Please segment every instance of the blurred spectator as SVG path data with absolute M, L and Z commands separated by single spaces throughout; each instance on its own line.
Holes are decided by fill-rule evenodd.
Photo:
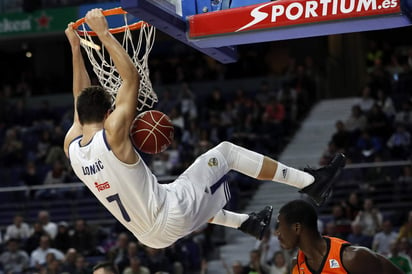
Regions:
M 372 236 L 380 230 L 382 223 L 382 218 L 383 220 L 382 214 L 378 209 L 374 207 L 373 201 L 371 198 L 367 198 L 366 200 L 365 198 L 363 205 L 363 209 L 359 212 L 354 221 L 356 223 L 357 223 L 361 224 L 363 228 L 363 232 L 362 233 L 367 236 Z
M 261 260 L 265 261 L 267 263 L 271 262 L 275 253 L 281 250 L 280 244 L 278 239 L 274 232 L 272 230 L 268 229 L 264 234 L 262 240 L 256 242 L 255 247 L 255 249 L 260 251 L 261 255 Z
M 27 127 L 31 126 L 32 122 L 32 118 L 33 118 L 31 113 L 27 106 L 25 99 L 19 98 L 12 106 L 13 115 L 9 115 L 7 116 L 8 124 L 14 126 L 16 125 L 20 126 Z
M 410 263 L 410 260 L 402 255 L 399 254 L 399 244 L 398 242 L 394 242 L 392 245 L 391 249 L 391 253 L 389 257 L 389 260 L 401 269 L 404 273 L 408 273 L 410 274 L 412 270 L 412 267 Z
M 61 272 L 61 265 L 62 259 L 57 259 L 57 258 L 55 254 L 56 253 L 50 252 L 46 254 L 46 260 L 44 264 L 40 266 L 40 274 L 60 274 Z
M 243 266 L 241 262 L 237 260 L 232 263 L 231 267 L 229 267 L 223 260 L 223 265 L 226 270 L 226 274 L 242 274 L 244 273 L 243 268 Z
M 48 233 L 43 229 L 43 225 L 39 222 L 35 222 L 33 225 L 33 230 L 31 234 L 27 240 L 25 242 L 25 249 L 28 254 L 31 254 L 32 251 L 37 248 L 40 242 L 40 238 L 44 235 L 48 235 Z
M 266 80 L 262 80 L 264 81 L 261 81 L 258 89 L 256 92 L 255 100 L 259 103 L 260 106 L 264 106 L 265 105 L 269 102 L 271 97 L 277 96 L 276 92 L 274 90 L 269 84 Z
M 350 145 L 350 141 L 351 137 L 349 132 L 346 130 L 345 125 L 341 120 L 338 120 L 335 124 L 336 131 L 335 132 L 332 136 L 331 140 L 334 144 L 335 145 L 337 150 L 344 152 L 347 151 L 347 150 Z
M 156 155 L 154 155 L 152 160 L 151 167 L 152 172 L 157 176 L 165 176 L 170 175 L 168 168 L 168 156 L 167 152 L 163 152 Z
M 345 123 L 345 127 L 351 134 L 353 143 L 355 143 L 355 141 L 360 134 L 361 132 L 365 130 L 367 124 L 367 120 L 365 115 L 363 113 L 359 105 L 354 105 L 352 107 L 350 116 L 346 119 Z
M 107 259 L 115 264 L 119 269 L 120 274 L 125 269 L 121 269 L 120 270 L 119 265 L 124 267 L 126 261 L 127 264 L 128 258 L 128 246 L 130 241 L 129 236 L 129 234 L 125 232 L 118 234 L 116 243 L 107 253 Z
M 168 115 L 169 115 L 171 111 L 178 103 L 176 96 L 170 94 L 173 92 L 169 89 L 165 89 L 162 93 L 159 94 L 159 102 L 157 106 L 157 109 L 162 112 Z
M 323 152 L 319 161 L 319 165 L 322 166 L 327 165 L 332 159 L 337 152 L 338 152 L 336 144 L 332 141 L 329 141 L 327 146 L 325 150 Z
M 256 151 L 259 151 L 266 154 L 272 154 L 276 153 L 282 149 L 284 142 L 284 130 L 288 127 L 284 127 L 285 120 L 283 118 L 282 122 L 278 122 L 270 119 L 267 112 L 265 112 L 261 115 L 260 120 L 252 121 L 252 122 L 260 125 L 252 130 L 250 137 L 252 137 L 250 142 Z
M 243 267 L 243 273 L 264 273 L 264 271 L 260 263 L 260 257 L 261 255 L 259 251 L 255 249 L 253 250 L 251 250 L 249 254 L 249 260 L 248 264 Z
M 127 256 L 129 260 L 133 257 L 145 257 L 143 247 L 137 242 L 133 241 L 130 241 L 127 248 Z
M 408 100 L 410 101 L 403 101 L 401 104 L 401 108 L 400 110 L 396 112 L 395 118 L 395 122 L 399 124 L 403 124 L 408 131 L 411 131 L 412 129 L 412 99 Z
M 381 88 L 386 90 L 390 88 L 391 86 L 391 76 L 386 69 L 383 64 L 381 59 L 376 59 L 373 68 L 370 69 L 369 74 L 369 82 L 370 88 L 374 91 Z
M 363 171 L 362 169 L 354 168 L 347 168 L 343 169 L 338 179 L 338 181 L 343 182 L 345 182 L 345 184 L 354 184 L 356 185 L 360 183 L 363 179 Z M 354 163 L 353 157 L 354 158 L 356 159 L 352 153 L 349 154 L 347 154 L 346 163 L 347 167 L 348 166 Z M 350 191 L 356 191 L 357 188 L 349 190 Z M 347 217 L 350 218 L 350 216 Z
M 204 103 L 205 103 L 205 109 L 207 109 L 208 110 L 209 118 L 216 117 L 218 117 L 223 110 L 224 112 L 224 110 L 226 106 L 226 101 L 224 97 L 220 88 L 217 87 L 213 89 L 213 90 Z
M 343 205 L 345 209 L 345 213 L 347 218 L 352 221 L 353 220 L 355 219 L 358 213 L 362 208 L 362 204 L 357 193 L 357 192 L 354 191 L 349 194 L 347 201 L 345 201 Z
M 25 168 L 21 176 L 22 183 L 26 186 L 29 187 L 42 184 L 43 180 L 34 161 L 28 161 L 25 166 Z M 27 194 L 29 198 L 33 198 L 34 190 L 28 190 Z
M 406 160 L 411 154 L 411 134 L 408 132 L 403 124 L 397 124 L 395 130 L 395 131 L 389 138 L 387 142 L 387 146 L 389 149 L 392 159 L 401 160 Z
M 392 98 L 385 93 L 383 89 L 378 89 L 377 94 L 376 104 L 380 107 L 386 116 L 391 122 L 394 118 L 396 111 Z
M 67 170 L 70 166 L 70 164 L 69 164 L 66 156 L 63 150 L 62 145 L 64 141 L 65 132 L 63 130 L 61 126 L 54 126 L 51 133 L 52 134 L 51 141 L 51 145 L 44 161 L 46 164 L 51 165 L 57 161 L 60 161 Z
M 76 250 L 73 248 L 69 248 L 65 254 L 65 257 L 62 263 L 62 272 L 73 273 L 75 273 L 76 265 L 76 259 L 78 255 Z
M 56 236 L 54 240 L 54 247 L 58 249 L 64 253 L 66 253 L 72 245 L 71 238 L 69 234 L 69 226 L 67 222 L 63 221 L 62 221 L 58 223 L 58 231 Z
M 38 221 L 43 227 L 44 231 L 48 233 L 52 240 L 53 239 L 54 239 L 57 234 L 57 224 L 54 222 L 50 220 L 50 216 L 48 211 L 44 210 L 40 210 L 38 213 Z
M 76 256 L 75 263 L 75 268 L 74 272 L 71 273 L 76 274 L 88 274 L 92 272 L 85 257 L 79 254 L 79 255 Z
M 231 139 L 233 135 L 234 127 L 234 122 L 236 118 L 235 115 L 235 110 L 233 106 L 233 102 L 227 100 L 225 109 L 221 112 L 219 116 L 220 120 L 220 125 L 222 133 L 221 134 L 227 138 L 224 139 Z
M 144 266 L 142 266 L 141 261 L 139 257 L 135 256 L 130 258 L 130 265 L 124 269 L 123 274 L 150 274 L 150 272 L 148 268 Z
M 298 65 L 296 68 L 296 73 L 289 82 L 291 88 L 295 90 L 297 97 L 298 110 L 298 114 L 300 117 L 307 112 L 309 107 L 313 102 L 316 97 L 315 86 L 313 79 L 312 79 L 307 76 L 305 67 L 302 65 Z
M 270 264 L 269 264 L 263 260 L 261 260 L 261 266 L 264 272 L 262 273 L 273 274 L 288 274 L 289 272 L 288 265 L 284 254 L 282 250 L 278 251 L 274 254 Z
M 412 193 L 412 167 L 411 165 L 407 165 L 402 167 L 402 171 L 400 175 L 397 179 L 395 186 L 395 195 L 394 199 L 397 201 L 401 200 L 400 197 L 403 196 L 403 200 L 408 200 L 409 198 L 409 193 Z
M 170 146 L 165 152 L 167 155 L 167 160 L 166 164 L 168 172 L 168 174 L 173 175 L 181 174 L 180 170 L 182 167 L 181 157 L 180 155 L 181 153 L 178 141 L 177 140 L 173 140 Z
M 196 100 L 195 95 L 191 90 L 188 84 L 184 82 L 181 86 L 180 95 L 179 93 L 180 99 L 179 98 L 180 104 L 180 112 L 182 115 L 184 119 L 185 123 L 185 127 L 187 127 L 188 123 L 191 121 L 196 119 L 198 115 L 198 110 L 195 101 Z
M 201 268 L 202 255 L 201 251 L 201 247 L 199 241 L 195 241 L 194 237 L 185 237 L 172 246 L 166 249 L 164 254 L 169 260 L 173 267 L 174 272 L 179 272 L 183 267 L 185 271 L 189 272 L 198 272 Z M 199 233 L 198 231 L 194 233 Z
M 372 157 L 374 163 L 378 164 L 377 165 L 367 168 L 364 175 L 364 178 L 362 187 L 368 192 L 372 192 L 377 191 L 379 187 L 383 187 L 388 184 L 391 184 L 391 176 L 390 169 L 384 166 L 378 165 L 381 163 L 384 161 L 381 155 L 377 154 Z
M 385 220 L 382 225 L 382 231 L 379 232 L 374 235 L 372 246 L 372 249 L 376 252 L 386 257 L 388 257 L 391 252 L 391 245 L 396 241 L 398 237 L 398 233 L 393 230 L 392 222 L 389 220 Z
M 272 96 L 268 99 L 270 100 L 265 104 L 264 113 L 263 115 L 266 115 L 268 120 L 280 126 L 282 126 L 282 124 L 285 119 L 285 110 L 284 105 L 280 102 L 278 101 L 276 96 Z
M 55 111 L 51 108 L 50 102 L 47 100 L 42 100 L 40 107 L 37 109 L 36 114 L 36 121 L 39 122 L 41 127 L 46 127 L 50 128 L 54 123 L 54 120 L 57 119 Z
M 374 157 L 374 156 L 382 151 L 383 145 L 381 139 L 376 136 L 371 135 L 367 130 L 364 130 L 361 134 L 356 143 L 356 148 L 358 151 L 359 156 L 362 162 L 363 161 L 371 161 Z
M 383 140 L 387 140 L 387 137 L 389 137 L 388 133 L 392 130 L 387 117 L 379 105 L 375 103 L 371 108 L 367 115 L 367 129 L 371 136 L 375 136 Z
M 337 232 L 336 224 L 332 221 L 328 221 L 324 227 L 324 230 L 323 235 L 326 235 L 330 237 L 339 237 L 338 233 Z
M 89 227 L 84 219 L 78 219 L 75 221 L 73 233 L 70 237 L 71 248 L 75 248 L 79 255 L 80 254 L 84 256 L 86 256 L 93 255 L 95 251 L 95 238 L 93 233 L 91 232 Z
M 409 260 L 411 261 L 412 255 L 412 250 L 410 242 L 405 238 L 402 238 L 398 240 L 399 246 L 398 244 L 399 250 L 399 254 L 403 256 Z M 411 264 L 412 266 L 412 261 Z
M 61 261 L 65 260 L 64 259 L 64 254 L 60 251 L 54 248 L 50 248 L 50 237 L 47 235 L 43 235 L 42 237 L 41 235 L 39 246 L 31 253 L 30 258 L 30 266 L 39 269 L 41 265 L 47 264 L 46 263 L 46 258 L 49 253 L 53 254 L 56 260 Z
M 0 254 L 0 264 L 2 265 L 2 269 L 6 273 L 24 273 L 28 267 L 30 262 L 29 257 L 26 251 L 22 250 L 20 247 L 20 240 L 11 238 L 7 241 L 6 250 Z
M 412 243 L 412 211 L 411 209 L 408 213 L 406 222 L 403 224 L 402 225 L 399 230 L 399 234 L 398 239 L 406 238 L 409 243 Z
M 368 236 L 363 234 L 363 228 L 362 224 L 358 223 L 352 223 L 352 232 L 348 235 L 347 240 L 349 242 L 353 245 L 358 246 L 362 246 L 366 247 L 371 248 L 372 244 L 372 240 L 373 240 L 372 236 Z
M 172 273 L 173 269 L 173 266 L 171 262 L 167 256 L 165 256 L 165 250 L 163 249 L 157 249 L 149 247 L 146 247 L 146 252 L 147 256 L 145 262 L 147 267 L 150 271 L 150 273 L 163 272 L 165 272 Z
M 2 166 L 8 167 L 13 166 L 20 163 L 24 161 L 23 150 L 23 145 L 22 141 L 18 138 L 18 131 L 17 127 L 11 127 L 6 130 L 5 138 L 1 147 L 0 146 L 0 151 Z
M 127 246 L 127 253 L 119 263 L 117 263 L 117 266 L 119 270 L 123 270 L 128 266 L 130 266 L 131 262 L 131 258 L 138 257 L 144 257 L 144 253 L 140 252 L 137 242 L 134 242 L 130 241 Z
M 174 127 L 174 139 L 180 139 L 182 135 L 183 131 L 185 127 L 184 117 L 182 115 L 180 111 L 177 107 L 174 107 L 171 111 L 169 115 L 169 117 Z
M 45 162 L 45 160 L 51 146 L 51 142 L 52 142 L 49 130 L 47 129 L 45 129 L 41 131 L 40 137 L 37 143 L 36 156 L 36 160 L 41 163 L 41 162 Z
M 112 262 L 108 261 L 103 261 L 105 262 L 100 262 L 93 266 L 93 273 L 96 274 L 118 274 L 120 273 L 117 268 Z
M 399 75 L 405 72 L 405 68 L 404 67 L 401 63 L 400 56 L 397 56 L 399 55 L 393 53 L 390 58 L 390 61 L 386 68 L 388 72 L 392 77 L 394 82 L 397 82 L 399 79 Z
M 375 102 L 375 101 L 372 96 L 371 88 L 368 86 L 364 86 L 361 92 L 361 97 L 358 103 L 359 106 L 361 111 L 366 114 L 367 113 L 371 110 Z
M 4 240 L 7 241 L 12 238 L 20 240 L 24 242 L 29 237 L 31 233 L 30 228 L 28 224 L 24 222 L 24 219 L 22 215 L 18 214 L 14 216 L 13 220 L 13 224 L 7 226 L 6 231 L 4 235 Z
M 335 229 L 335 234 L 334 236 L 345 240 L 351 231 L 351 224 L 350 220 L 346 217 L 344 210 L 344 208 L 340 205 L 334 205 L 332 208 L 332 222 L 334 223 Z
M 53 164 L 52 169 L 48 171 L 42 184 L 46 186 L 51 186 L 53 185 L 66 183 L 68 178 L 68 174 L 64 167 L 63 163 L 59 161 L 55 161 Z M 64 189 L 46 188 L 48 189 L 41 189 L 37 191 L 35 195 L 36 199 L 47 199 L 60 198 L 64 198 L 64 195 L 70 190 Z
M 379 48 L 377 42 L 374 40 L 369 40 L 368 43 L 368 47 L 366 53 L 366 63 L 368 68 L 372 67 L 374 64 L 376 60 L 380 60 L 383 56 L 383 52 L 381 48 Z

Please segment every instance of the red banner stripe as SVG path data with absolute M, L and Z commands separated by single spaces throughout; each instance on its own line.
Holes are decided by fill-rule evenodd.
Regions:
M 189 16 L 188 18 L 189 26 L 189 38 L 192 39 L 209 36 L 226 34 L 243 31 L 249 31 L 306 24 L 340 20 L 349 20 L 353 18 L 401 14 L 400 4 L 399 0 L 280 0 L 271 2 L 224 10 Z

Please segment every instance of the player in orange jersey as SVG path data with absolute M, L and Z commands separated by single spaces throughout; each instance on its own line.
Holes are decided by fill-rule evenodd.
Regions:
M 399 274 L 404 273 L 388 260 L 384 257 L 374 252 L 367 248 L 358 246 L 352 246 L 350 243 L 340 239 L 332 237 L 321 236 L 317 227 L 317 222 L 318 216 L 313 206 L 304 200 L 295 200 L 286 204 L 280 209 L 278 217 L 278 227 L 276 231 L 278 237 L 282 248 L 288 249 L 299 248 L 297 259 L 293 264 L 293 274 L 311 274 L 320 273 L 324 274 L 333 273 L 342 273 L 360 274 L 369 273 L 392 274 Z

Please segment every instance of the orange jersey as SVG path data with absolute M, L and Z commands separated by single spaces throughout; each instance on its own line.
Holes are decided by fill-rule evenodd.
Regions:
M 323 258 L 321 267 L 317 270 L 311 269 L 306 263 L 305 255 L 299 249 L 297 259 L 297 264 L 293 267 L 292 274 L 343 274 L 347 274 L 348 272 L 344 267 L 342 263 L 342 254 L 345 247 L 350 245 L 350 243 L 341 239 L 332 237 L 324 237 L 327 243 L 327 247 L 328 251 L 327 255 Z

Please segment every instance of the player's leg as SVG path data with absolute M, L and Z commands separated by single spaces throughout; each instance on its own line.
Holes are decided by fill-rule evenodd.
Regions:
M 226 160 L 229 168 L 237 171 L 248 176 L 262 180 L 269 180 L 286 184 L 293 186 L 308 194 L 319 206 L 328 196 L 331 188 L 331 183 L 343 167 L 345 163 L 345 159 L 342 154 L 338 154 L 328 166 L 316 170 L 306 169 L 303 171 L 290 167 L 263 155 L 228 142 L 221 142 L 216 148 L 223 156 Z
M 261 240 L 265 232 L 269 227 L 272 215 L 273 207 L 271 206 L 266 206 L 264 209 L 257 213 L 243 214 L 230 211 L 223 209 L 218 212 L 209 222 L 215 224 L 234 228 L 238 229 L 255 237 L 259 240 Z

